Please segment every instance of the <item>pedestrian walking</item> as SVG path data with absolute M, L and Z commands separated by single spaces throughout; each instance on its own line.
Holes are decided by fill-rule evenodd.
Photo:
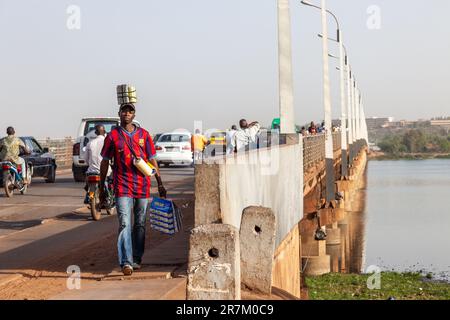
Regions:
M 104 199 L 104 187 L 110 160 L 114 162 L 113 171 L 113 177 L 116 200 L 116 205 L 119 222 L 119 231 L 117 244 L 119 263 L 124 275 L 131 275 L 134 269 L 140 269 L 145 247 L 146 214 L 149 203 L 151 182 L 150 176 L 143 174 L 135 165 L 136 158 L 149 162 L 156 168 L 156 177 L 160 197 L 166 198 L 166 191 L 162 182 L 157 163 L 154 157 L 156 153 L 152 139 L 148 131 L 133 124 L 136 109 L 134 105 L 130 103 L 121 104 L 119 112 L 120 126 L 113 129 L 105 139 L 101 155 L 103 157 L 100 168 L 101 176 L 100 189 L 101 199 Z M 131 216 L 134 212 L 134 225 L 131 226 Z

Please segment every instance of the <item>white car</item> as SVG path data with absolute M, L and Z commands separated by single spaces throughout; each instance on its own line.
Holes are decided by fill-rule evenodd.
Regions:
M 158 165 L 162 165 L 169 166 L 170 164 L 181 165 L 191 165 L 193 162 L 193 154 L 191 148 L 191 134 L 187 132 L 173 132 L 171 133 L 165 133 L 161 135 L 155 145 L 156 153 L 156 160 Z
M 80 124 L 79 129 L 75 143 L 73 146 L 73 161 L 72 170 L 75 181 L 80 182 L 85 182 L 85 173 L 88 168 L 88 164 L 84 159 L 85 148 L 90 140 L 96 137 L 95 131 L 95 127 L 98 123 L 104 125 L 106 132 L 108 133 L 115 127 L 120 125 L 120 117 L 93 117 L 91 118 L 83 118 Z M 138 121 L 132 121 L 136 126 L 141 127 Z

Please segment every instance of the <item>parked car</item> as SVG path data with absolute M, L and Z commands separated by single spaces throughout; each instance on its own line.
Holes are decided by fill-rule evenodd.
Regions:
M 32 168 L 32 177 L 44 177 L 47 183 L 54 183 L 56 176 L 56 170 L 57 168 L 55 156 L 49 152 L 49 148 L 46 147 L 44 148 L 38 143 L 34 137 L 26 136 L 28 137 L 21 137 L 21 138 L 30 150 L 30 155 L 21 155 L 24 159 L 28 166 Z
M 152 138 L 154 143 L 156 144 L 156 143 L 159 139 L 161 137 L 162 133 L 159 133 L 155 134 Z
M 191 148 L 191 134 L 187 132 L 173 132 L 171 133 L 165 133 L 161 135 L 155 145 L 156 151 L 156 160 L 159 165 L 169 166 L 170 164 L 183 165 L 188 165 L 190 166 L 193 162 L 193 156 Z
M 32 177 L 43 177 L 47 183 L 54 183 L 56 178 L 56 171 L 57 167 L 55 157 L 52 153 L 50 153 L 48 148 L 43 148 L 37 141 L 34 137 L 29 136 L 21 137 L 20 138 L 30 150 L 30 154 L 24 154 L 23 150 L 21 150 L 20 156 L 24 159 L 28 169 Z M 0 180 L 4 179 L 0 175 Z M 1 180 L 0 184 L 4 183 Z
M 120 125 L 120 117 L 93 117 L 89 118 L 82 118 L 75 143 L 73 146 L 73 159 L 72 170 L 75 181 L 80 182 L 84 182 L 88 165 L 84 158 L 86 150 L 84 149 L 90 140 L 96 137 L 95 130 L 95 126 L 99 124 L 103 124 L 107 133 L 108 133 L 115 127 Z M 132 121 L 136 126 L 140 127 L 139 121 Z

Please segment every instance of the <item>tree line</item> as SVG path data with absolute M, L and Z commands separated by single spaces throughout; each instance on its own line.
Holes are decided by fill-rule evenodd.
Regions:
M 421 129 L 413 129 L 402 133 L 386 136 L 377 144 L 383 152 L 394 155 L 409 153 L 450 153 L 450 135 L 446 133 L 439 134 L 435 133 L 428 133 Z

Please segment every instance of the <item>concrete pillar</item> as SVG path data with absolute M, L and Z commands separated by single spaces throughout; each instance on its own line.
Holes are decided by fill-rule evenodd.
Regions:
M 341 242 L 341 272 L 347 273 L 349 269 L 350 259 L 349 233 L 348 226 L 348 218 L 346 218 L 340 222 L 339 221 L 338 226 L 340 230 Z
M 195 164 L 195 226 L 196 226 L 219 222 L 221 221 L 220 208 L 219 169 L 219 165 L 215 164 Z
M 344 208 L 339 208 L 339 207 L 334 209 L 334 221 L 336 222 L 344 219 L 346 214 L 345 210 Z M 344 206 L 344 202 L 342 202 L 341 205 L 342 207 Z
M 351 212 L 352 210 L 352 206 L 351 191 L 345 191 L 344 194 L 345 194 L 344 196 L 345 200 L 344 204 L 344 208 L 346 212 Z
M 289 5 L 289 0 L 278 0 L 278 39 L 279 75 L 279 96 L 280 130 L 281 133 L 295 133 L 294 99 L 293 90 L 292 62 L 291 45 L 291 27 Z
M 338 245 L 341 243 L 340 230 L 336 225 L 331 228 L 327 229 L 327 232 L 326 245 Z
M 341 261 L 341 246 L 340 244 L 337 244 L 333 245 L 327 245 L 327 253 L 330 257 L 330 272 L 337 273 L 341 272 L 340 271 Z
M 187 285 L 187 300 L 240 300 L 241 296 L 240 289 L 240 260 L 239 231 L 234 226 L 223 224 L 210 224 L 196 227 L 191 231 Z
M 330 256 L 326 254 L 326 240 L 317 241 L 313 239 L 313 240 L 306 243 L 302 243 L 302 267 L 303 273 L 307 276 L 316 276 L 325 274 L 330 272 Z
M 271 294 L 272 280 L 272 275 L 275 246 L 276 222 L 276 218 L 273 212 L 270 208 L 252 206 L 244 209 L 241 221 L 240 232 L 241 271 L 241 282 L 251 289 L 267 294 Z
M 302 261 L 303 271 L 306 276 L 318 276 L 330 273 L 330 256 L 328 255 L 325 255 L 321 256 L 312 256 L 302 257 Z
M 330 257 L 330 271 L 336 273 L 340 271 L 341 243 L 341 237 L 340 230 L 338 226 L 337 222 L 334 222 L 331 228 L 327 228 L 326 248 L 326 252 Z
M 335 216 L 335 208 L 327 207 L 329 208 L 324 208 L 319 210 L 320 220 L 320 222 L 321 226 L 332 224 Z

